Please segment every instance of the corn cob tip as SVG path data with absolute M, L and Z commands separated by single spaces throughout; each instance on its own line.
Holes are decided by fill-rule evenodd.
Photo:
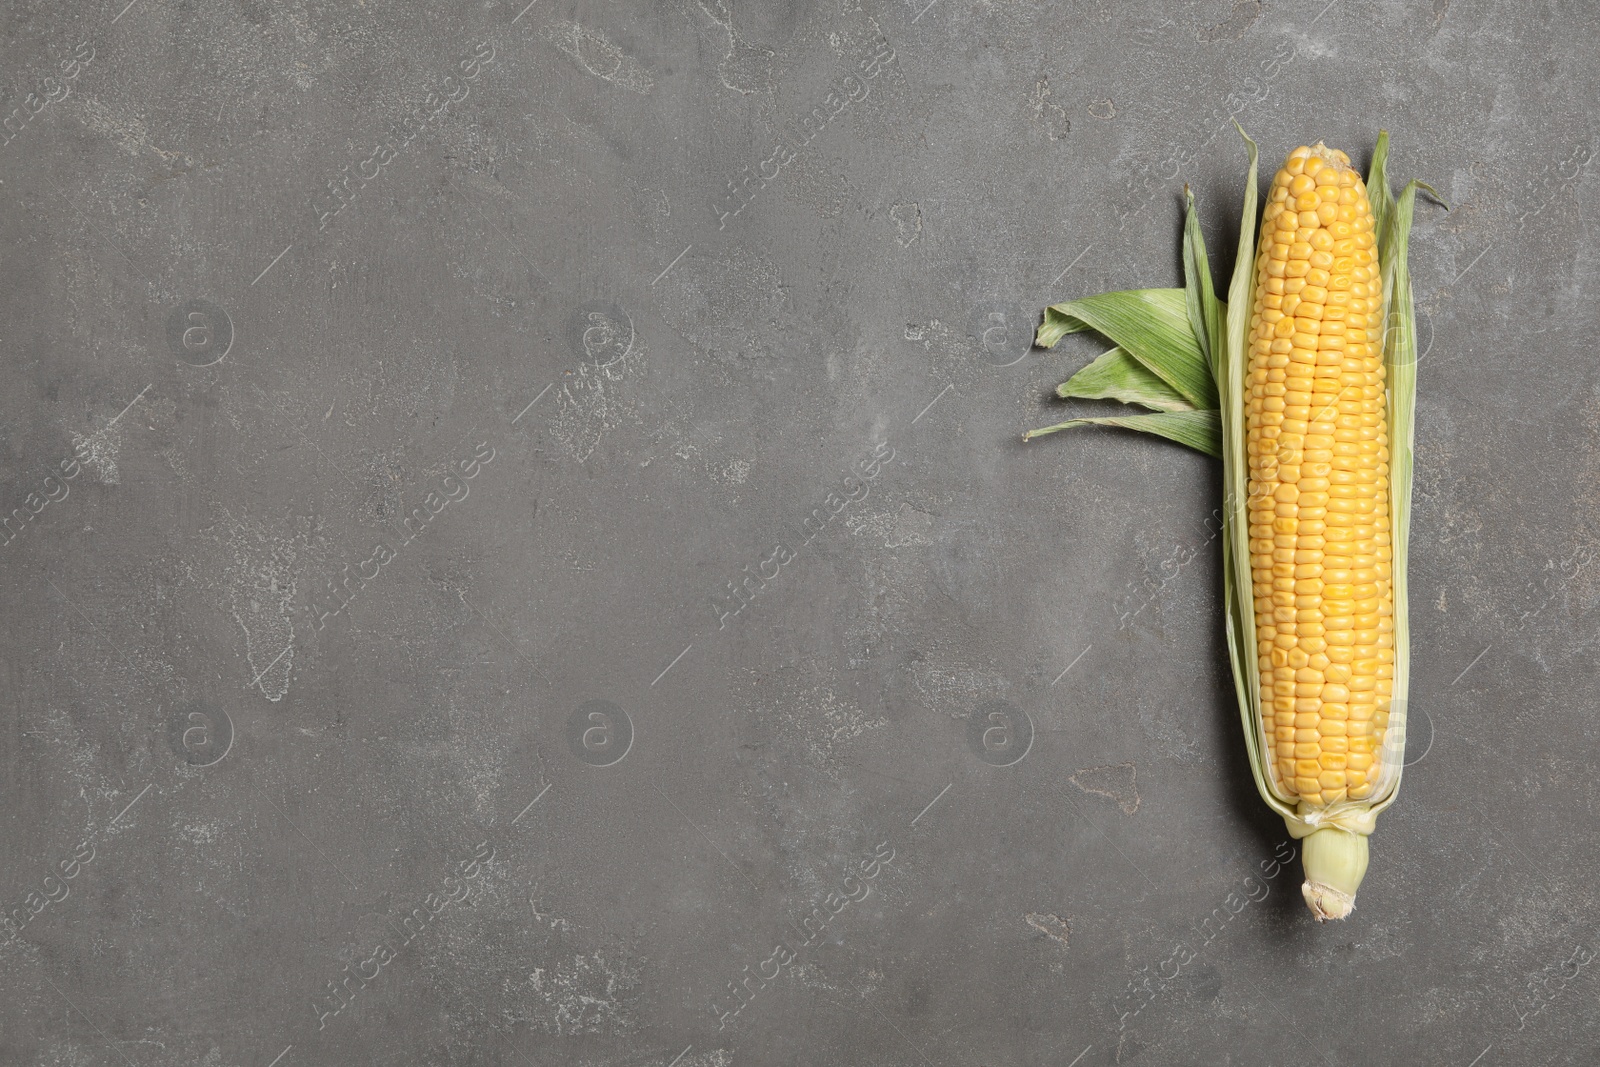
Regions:
M 1343 151 L 1336 149 L 1331 149 L 1320 139 L 1315 145 L 1299 148 L 1290 153 L 1289 159 L 1308 159 L 1312 157 L 1317 157 L 1321 159 L 1327 164 L 1343 169 L 1353 169 L 1349 156 Z
M 1322 827 L 1311 833 L 1302 841 L 1302 860 L 1306 876 L 1302 892 L 1308 907 L 1319 922 L 1346 918 L 1354 909 L 1355 893 L 1368 867 L 1369 851 L 1367 836 L 1332 827 Z

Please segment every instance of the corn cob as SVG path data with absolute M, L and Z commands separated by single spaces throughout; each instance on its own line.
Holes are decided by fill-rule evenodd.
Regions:
M 1263 219 L 1251 322 L 1245 426 L 1249 467 L 1250 544 L 1261 683 L 1262 736 L 1270 745 L 1270 765 L 1280 792 L 1309 808 L 1370 798 L 1383 770 L 1379 763 L 1392 694 L 1394 657 L 1387 435 L 1382 351 L 1383 307 L 1373 217 L 1364 186 L 1345 154 L 1319 144 L 1294 150 L 1275 178 Z

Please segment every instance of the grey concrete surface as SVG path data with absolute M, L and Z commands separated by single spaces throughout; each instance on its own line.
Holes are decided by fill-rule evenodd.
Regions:
M 475 4 L 18 0 L 0 12 L 3 389 L 0 393 L 0 509 L 14 518 L 0 555 L 6 740 L 0 774 L 0 1063 L 84 1067 L 418 1065 L 1475 1065 L 1600 1063 L 1595 757 L 1600 379 L 1595 367 L 1596 13 L 1593 4 L 1291 0 L 1090 5 L 998 0 Z M 1213 461 L 1114 430 L 1018 441 L 1066 410 L 1049 391 L 1103 346 L 1079 336 L 1044 354 L 1028 344 L 1044 304 L 1107 289 L 1175 285 L 1182 184 L 1196 188 L 1215 257 L 1228 269 L 1245 161 L 1230 115 L 1260 140 L 1268 173 L 1291 147 L 1323 138 L 1365 163 L 1380 126 L 1393 133 L 1392 174 L 1430 180 L 1453 208 L 1420 207 L 1411 251 L 1422 334 L 1413 571 L 1413 761 L 1350 922 L 1317 928 L 1298 901 L 1298 862 L 1250 785 L 1220 630 Z

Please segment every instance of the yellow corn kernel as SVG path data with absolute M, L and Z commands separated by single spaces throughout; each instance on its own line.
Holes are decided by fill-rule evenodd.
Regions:
M 1285 793 L 1316 804 L 1370 796 L 1380 774 L 1379 759 L 1393 684 L 1393 617 L 1385 381 L 1381 349 L 1382 311 L 1372 214 L 1364 186 L 1345 155 L 1320 144 L 1295 150 L 1275 177 L 1256 259 L 1258 303 L 1251 322 L 1245 420 L 1250 455 L 1249 516 L 1265 734 L 1276 780 Z

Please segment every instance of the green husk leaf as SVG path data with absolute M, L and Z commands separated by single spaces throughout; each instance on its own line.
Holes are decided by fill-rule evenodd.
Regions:
M 1375 146 L 1366 181 L 1366 190 L 1374 221 L 1374 230 L 1378 244 L 1380 271 L 1388 256 L 1388 244 L 1390 236 L 1389 219 L 1396 203 L 1387 180 L 1386 168 L 1389 145 L 1388 130 L 1380 130 Z
M 1385 216 L 1385 233 L 1379 244 L 1386 306 L 1384 356 L 1387 384 L 1387 413 L 1389 422 L 1391 531 L 1394 664 L 1391 709 L 1383 760 L 1395 770 L 1387 796 L 1374 806 L 1374 813 L 1384 810 L 1397 796 L 1403 771 L 1405 734 L 1408 707 L 1409 641 L 1407 564 L 1408 560 L 1411 494 L 1414 466 L 1414 431 L 1417 367 L 1415 313 L 1408 266 L 1408 247 L 1417 190 L 1427 186 L 1412 180 Z
M 1217 376 L 1217 362 L 1225 348 L 1224 314 L 1226 307 L 1217 300 L 1205 245 L 1192 191 L 1185 185 L 1186 216 L 1182 250 L 1185 279 L 1186 308 L 1192 331 L 1214 380 Z
M 1122 416 L 1078 418 L 1057 425 L 1034 430 L 1024 435 L 1024 441 L 1077 426 L 1092 425 L 1113 426 L 1158 435 L 1214 457 L 1221 456 L 1220 424 L 1216 410 L 1189 410 Z
M 1148 289 L 1106 293 L 1048 307 L 1037 335 L 1035 344 L 1049 349 L 1064 335 L 1090 328 L 1101 333 L 1159 377 L 1197 409 L 1215 409 L 1218 400 L 1208 361 L 1203 355 L 1189 321 L 1184 290 L 1176 289 Z
M 1294 803 L 1277 791 L 1267 759 L 1260 706 L 1260 682 L 1257 668 L 1254 603 L 1249 548 L 1248 513 L 1248 458 L 1245 440 L 1243 385 L 1248 363 L 1248 332 L 1255 280 L 1256 236 L 1258 221 L 1258 155 L 1256 143 L 1235 123 L 1246 145 L 1249 160 L 1234 273 L 1230 283 L 1225 345 L 1216 366 L 1220 405 L 1224 476 L 1224 531 L 1223 544 L 1225 629 L 1251 770 L 1259 792 L 1267 806 L 1288 819 L 1294 814 Z
M 1112 348 L 1073 375 L 1068 381 L 1057 387 L 1056 396 L 1063 398 L 1110 399 L 1139 405 L 1159 411 L 1191 410 L 1194 406 L 1183 396 L 1121 348 Z

